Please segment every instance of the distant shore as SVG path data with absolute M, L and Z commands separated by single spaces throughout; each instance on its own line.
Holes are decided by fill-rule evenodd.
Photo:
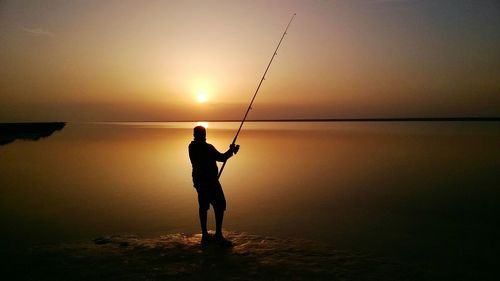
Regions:
M 64 122 L 39 122 L 35 123 L 0 123 L 0 145 L 3 145 L 11 143 L 18 139 L 23 140 L 27 140 L 36 141 L 40 139 L 52 135 L 55 131 L 59 131 L 63 129 L 66 123 Z

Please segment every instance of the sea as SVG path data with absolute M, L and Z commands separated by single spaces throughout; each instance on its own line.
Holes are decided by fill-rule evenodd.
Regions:
M 387 258 L 401 263 L 413 265 L 442 279 L 467 280 L 488 280 L 497 271 L 500 243 L 500 122 L 451 122 L 246 122 L 238 137 L 239 152 L 228 161 L 220 179 L 228 203 L 223 226 L 226 231 L 293 241 L 316 241 L 338 250 Z M 65 243 L 69 241 L 91 240 L 100 236 L 133 234 L 148 237 L 170 234 L 195 234 L 200 232 L 196 191 L 192 183 L 188 146 L 191 140 L 193 127 L 201 124 L 207 127 L 207 141 L 223 153 L 227 150 L 239 126 L 239 122 L 97 122 L 93 123 L 67 123 L 63 128 L 37 140 L 17 140 L 0 146 L 0 245 L 4 250 L 35 245 Z M 214 229 L 214 215 L 209 211 L 209 228 Z

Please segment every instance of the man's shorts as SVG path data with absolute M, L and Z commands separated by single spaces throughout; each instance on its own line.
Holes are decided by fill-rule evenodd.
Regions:
M 198 195 L 198 201 L 200 210 L 209 210 L 211 204 L 215 210 L 219 210 L 226 211 L 226 202 L 225 198 L 220 182 L 219 181 L 209 184 L 201 184 L 195 187 L 197 191 Z

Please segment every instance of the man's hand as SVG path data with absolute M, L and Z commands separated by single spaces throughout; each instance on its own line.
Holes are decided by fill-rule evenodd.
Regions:
M 233 154 L 235 154 L 239 151 L 240 145 L 231 144 L 229 147 Z

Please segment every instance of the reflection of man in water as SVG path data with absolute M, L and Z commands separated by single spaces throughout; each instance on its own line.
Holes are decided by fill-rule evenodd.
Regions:
M 230 145 L 229 150 L 224 153 L 220 153 L 214 146 L 206 142 L 206 132 L 205 128 L 201 126 L 194 127 L 194 139 L 189 145 L 189 155 L 192 165 L 192 171 L 193 183 L 198 194 L 199 212 L 200 222 L 202 230 L 202 243 L 208 242 L 210 238 L 207 229 L 207 213 L 210 203 L 213 207 L 216 221 L 216 232 L 214 238 L 216 241 L 227 244 L 231 243 L 223 238 L 222 231 L 222 225 L 226 203 L 223 191 L 218 178 L 218 167 L 215 161 L 224 162 L 239 150 L 239 145 Z

